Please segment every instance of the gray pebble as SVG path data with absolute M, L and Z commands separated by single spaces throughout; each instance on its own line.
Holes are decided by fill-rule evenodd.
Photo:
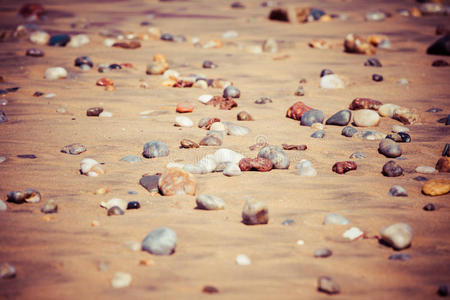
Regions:
M 133 155 L 127 155 L 129 156 L 125 156 L 120 159 L 120 161 L 128 162 L 129 163 L 137 163 L 142 161 L 142 160 L 139 156 Z
M 350 122 L 351 118 L 351 114 L 350 110 L 346 110 L 348 109 L 339 111 L 326 120 L 326 125 L 330 125 L 345 126 Z
M 158 186 L 158 182 L 161 175 L 156 175 L 158 174 L 154 175 L 144 176 L 140 179 L 139 183 L 141 185 L 151 193 L 157 193 L 159 189 Z
M 73 143 L 75 144 L 71 144 L 64 146 L 61 150 L 62 153 L 67 153 L 73 155 L 78 155 L 86 151 L 87 150 L 85 146 L 79 143 Z
M 268 159 L 272 162 L 274 170 L 275 169 L 288 169 L 290 164 L 290 162 L 289 158 L 285 152 L 278 146 L 274 145 L 268 145 L 260 150 L 257 156 L 262 157 Z
M 303 86 L 302 87 L 301 85 L 297 87 L 297 89 L 294 94 L 296 96 L 304 96 L 305 94 L 305 92 Z
M 392 161 L 388 161 L 383 167 L 382 172 L 384 176 L 391 177 L 397 177 L 403 175 L 403 171 L 402 167 L 397 164 L 396 162 L 391 160 Z
M 56 200 L 52 199 L 51 199 L 41 208 L 41 212 L 46 214 L 57 213 L 58 209 L 57 203 Z
M 391 187 L 389 191 L 389 195 L 397 197 L 407 197 L 408 195 L 405 189 L 402 187 L 398 185 L 395 185 Z
M 233 98 L 240 98 L 240 90 L 236 87 L 231 85 L 231 86 L 226 87 L 223 92 L 223 97 L 226 98 L 230 97 Z
M 323 123 L 324 117 L 324 115 L 322 111 L 313 109 L 313 110 L 306 111 L 302 116 L 301 119 L 300 124 L 304 126 L 310 126 L 315 123 Z
M 342 135 L 347 137 L 351 137 L 358 132 L 356 128 L 349 126 L 345 126 L 347 127 L 344 127 L 341 133 Z
M 380 230 L 380 234 L 383 241 L 397 250 L 401 250 L 409 247 L 412 241 L 413 235 L 413 231 L 410 225 L 403 223 L 397 223 L 385 227 Z
M 159 141 L 152 141 L 148 142 L 144 145 L 143 156 L 147 158 L 161 157 L 168 156 L 169 154 L 169 150 L 166 144 L 163 143 Z
M 319 248 L 321 249 L 317 249 L 314 253 L 314 257 L 323 258 L 324 258 L 328 257 L 332 255 L 332 251 L 330 249 L 326 248 Z
M 107 211 L 107 216 L 122 215 L 124 215 L 124 211 L 118 206 L 114 206 L 110 208 Z
M 175 251 L 177 239 L 176 233 L 172 229 L 165 227 L 161 227 L 156 229 L 151 232 L 143 239 L 142 244 L 142 250 L 157 255 L 172 255 Z
M 318 130 L 316 131 L 312 134 L 311 135 L 312 138 L 324 138 L 325 134 L 325 131 L 323 130 Z
M 403 253 L 397 253 L 393 254 L 389 256 L 389 260 L 394 260 L 405 261 L 411 259 L 411 256 L 409 254 Z
M 349 220 L 346 218 L 338 214 L 334 213 L 331 213 L 324 217 L 324 219 L 323 224 L 327 225 L 331 224 L 344 225 L 350 224 Z
M 271 103 L 273 102 L 271 98 L 267 97 L 260 97 L 262 98 L 257 98 L 259 99 L 255 100 L 255 104 L 262 104 Z
M 282 224 L 283 225 L 287 226 L 291 225 L 295 223 L 295 221 L 291 219 L 287 219 L 283 221 Z
M 222 145 L 222 141 L 221 139 L 217 137 L 212 135 L 209 135 L 205 137 L 199 142 L 200 145 L 205 146 L 218 146 Z
M 318 290 L 325 293 L 330 294 L 338 294 L 340 291 L 340 286 L 330 277 L 326 276 L 322 276 L 318 278 Z
M 402 152 L 402 150 L 400 146 L 394 141 L 390 139 L 384 139 L 379 143 L 379 147 L 378 149 L 379 153 L 380 153 L 386 156 L 386 157 L 393 158 L 401 156 Z
M 204 194 L 202 194 L 198 196 L 197 195 L 196 200 L 197 208 L 207 210 L 222 210 L 225 208 L 225 204 L 222 199 L 216 196 Z

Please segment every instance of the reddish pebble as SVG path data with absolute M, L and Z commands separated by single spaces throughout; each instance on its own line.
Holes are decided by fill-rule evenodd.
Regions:
M 212 286 L 204 286 L 203 291 L 203 293 L 210 294 L 218 293 L 219 291 L 216 287 Z
M 177 112 L 182 113 L 189 113 L 193 111 L 194 107 L 192 104 L 186 103 L 181 103 L 177 105 L 176 110 Z
M 268 159 L 260 157 L 258 157 L 253 159 L 251 158 L 244 158 L 240 160 L 239 165 L 241 171 L 248 171 L 255 170 L 261 172 L 265 172 L 270 171 L 273 167 L 273 166 L 272 162 Z
M 337 173 L 339 174 L 343 174 L 349 171 L 358 169 L 357 168 L 357 164 L 353 161 L 346 161 L 342 162 L 338 162 L 333 165 L 332 170 Z
M 112 80 L 108 78 L 104 77 L 100 79 L 96 82 L 97 87 L 98 86 L 113 86 L 114 84 Z
M 124 68 L 134 68 L 134 65 L 131 63 L 121 63 L 120 66 Z
M 311 110 L 312 108 L 304 104 L 304 103 L 300 101 L 295 103 L 287 110 L 286 115 L 286 117 L 291 118 L 295 120 L 301 120 L 302 115 L 307 111 Z
M 214 96 L 211 100 L 206 103 L 207 105 L 211 105 L 215 106 L 219 105 L 219 108 L 223 110 L 230 110 L 234 107 L 237 107 L 238 105 L 234 100 L 232 97 L 225 98 L 221 96 Z
M 355 98 L 349 106 L 350 109 L 353 110 L 365 109 L 378 110 L 381 105 L 383 105 L 383 103 L 377 100 L 372 99 L 368 98 Z

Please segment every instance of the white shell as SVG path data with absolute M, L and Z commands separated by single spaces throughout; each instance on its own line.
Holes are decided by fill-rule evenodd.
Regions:
M 228 123 L 226 127 L 227 127 L 227 133 L 228 135 L 237 136 L 243 136 L 247 135 L 250 131 L 250 129 L 246 127 L 241 126 L 230 123 Z
M 216 122 L 212 124 L 210 128 L 211 131 L 219 131 L 223 132 L 227 129 L 225 124 L 221 122 Z
M 311 166 L 307 166 L 309 167 L 304 167 L 298 168 L 298 170 L 297 174 L 301 176 L 305 176 L 312 177 L 317 175 L 317 172 L 315 168 Z
M 117 206 L 121 208 L 121 209 L 125 211 L 127 208 L 128 203 L 124 200 L 119 198 L 113 198 L 104 203 L 103 200 L 100 204 L 100 206 L 107 209 L 107 210 L 111 208 L 112 207 Z
M 345 86 L 344 82 L 336 75 L 334 74 L 330 74 L 322 77 L 320 81 L 320 86 L 321 88 L 332 89 L 344 88 Z
M 68 74 L 66 70 L 64 68 L 60 67 L 51 67 L 53 68 L 48 68 L 45 72 L 45 79 L 50 80 L 54 80 L 62 78 L 66 78 Z
M 131 284 L 132 278 L 130 274 L 129 273 L 121 272 L 116 272 L 111 282 L 113 288 L 122 288 L 127 287 Z
M 217 166 L 217 163 L 213 155 L 208 155 L 204 157 L 197 163 L 198 166 L 204 170 L 209 173 L 213 171 L 214 171 Z
M 50 36 L 47 32 L 43 31 L 35 31 L 37 32 L 33 32 L 30 36 L 30 40 L 31 42 L 36 44 L 43 45 L 47 44 L 50 38 Z
M 360 237 L 365 233 L 358 228 L 356 227 L 351 227 L 351 228 L 344 232 L 342 236 L 345 238 L 352 240 L 354 240 Z
M 309 167 L 312 167 L 312 163 L 309 160 L 303 159 L 296 165 L 297 170 L 298 169 Z
M 192 127 L 193 125 L 193 121 L 189 118 L 185 116 L 177 116 L 175 119 L 175 125 L 181 127 Z
M 110 38 L 108 38 L 104 40 L 103 44 L 107 47 L 112 47 L 113 45 L 116 41 L 117 40 Z
M 241 171 L 239 166 L 237 164 L 233 163 L 228 163 L 224 170 L 223 169 L 223 174 L 226 176 L 237 176 L 241 175 L 242 171 Z
M 191 164 L 185 164 L 182 169 L 190 173 L 195 174 L 203 174 L 207 173 L 206 170 L 197 165 Z
M 251 264 L 251 260 L 250 259 L 247 255 L 241 254 L 240 254 L 236 256 L 236 263 L 239 265 L 246 266 L 244 265 L 249 265 Z
M 82 174 L 89 176 L 95 177 L 104 174 L 104 170 L 101 166 L 96 160 L 88 158 L 86 158 L 81 161 L 80 166 L 80 167 Z
M 205 104 L 213 98 L 213 95 L 206 94 L 204 95 L 199 96 L 198 101 Z
M 100 113 L 99 116 L 100 117 L 112 117 L 113 115 L 112 113 L 107 111 L 104 111 Z
M 221 163 L 232 162 L 236 164 L 238 164 L 241 159 L 245 157 L 244 156 L 232 150 L 224 148 L 221 148 L 214 153 L 214 157 L 217 163 Z
M 71 36 L 71 39 L 67 46 L 75 48 L 80 47 L 90 42 L 88 35 L 84 34 L 79 34 Z

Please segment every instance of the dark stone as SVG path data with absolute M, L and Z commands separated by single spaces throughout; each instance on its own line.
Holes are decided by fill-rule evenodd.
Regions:
M 256 157 L 258 158 L 244 158 L 239 161 L 239 167 L 241 171 L 251 171 L 253 170 L 261 172 L 267 172 L 271 170 L 272 170 L 273 166 L 272 162 L 269 159 L 261 157 Z
M 324 138 L 325 134 L 325 131 L 323 130 L 318 130 L 316 131 L 312 134 L 311 135 L 312 138 Z
M 427 181 L 428 179 L 426 177 L 422 176 L 416 176 L 418 177 L 414 177 L 413 180 L 418 181 Z
M 306 112 L 301 116 L 300 125 L 306 126 L 310 126 L 315 123 L 323 123 L 324 119 L 324 115 L 322 111 L 314 109 L 306 111 Z
M 342 135 L 347 137 L 351 137 L 355 134 L 357 133 L 357 129 L 354 128 L 350 126 L 345 126 L 347 127 L 344 127 L 341 133 Z
M 391 160 L 392 161 L 388 161 L 383 167 L 382 172 L 384 176 L 391 177 L 397 177 L 403 175 L 403 170 L 396 162 Z
M 114 63 L 115 64 L 110 64 L 109 67 L 109 69 L 114 70 L 119 70 L 123 68 L 118 64 Z
M 4 95 L 8 94 L 8 91 L 5 89 L 0 89 L 0 95 Z
M 409 134 L 404 132 L 398 132 L 400 133 L 395 133 L 389 134 L 385 137 L 388 139 L 395 140 L 393 141 L 403 143 L 407 143 L 411 142 L 411 138 Z
M 332 125 L 343 126 L 347 125 L 350 121 L 351 117 L 351 112 L 348 110 L 342 110 L 336 113 L 326 120 L 326 125 Z
M 322 77 L 326 75 L 334 74 L 334 72 L 332 70 L 328 69 L 323 69 L 320 74 L 320 77 Z
M 211 61 L 210 60 L 207 60 L 203 61 L 202 67 L 205 68 L 217 68 L 218 66 Z
M 231 4 L 231 8 L 240 9 L 245 8 L 245 4 L 244 6 L 241 2 L 234 2 Z
M 3 123 L 8 121 L 8 119 L 4 111 L 0 110 L 0 123 Z
M 436 55 L 444 55 L 449 56 L 450 54 L 450 34 L 447 34 L 436 41 L 428 48 L 426 52 L 427 54 Z
M 435 67 L 445 67 L 449 66 L 449 63 L 447 61 L 439 59 L 440 60 L 436 60 L 432 62 L 432 66 Z
M 343 174 L 349 171 L 355 170 L 357 169 L 357 165 L 356 162 L 352 161 L 344 161 L 342 162 L 337 162 L 333 165 L 332 170 L 333 171 L 339 174 Z
M 101 107 L 94 107 L 87 109 L 86 113 L 88 117 L 89 116 L 99 116 L 99 114 L 103 112 L 103 108 Z
M 91 59 L 87 56 L 80 56 L 75 59 L 74 65 L 78 67 L 81 67 L 82 65 L 86 65 L 90 67 L 91 68 L 93 67 L 93 63 Z
M 399 131 L 398 136 L 399 134 L 402 140 L 402 142 L 406 143 L 410 143 L 411 142 L 411 138 L 409 134 L 405 132 L 400 132 Z
M 11 88 L 6 88 L 6 91 L 9 92 L 16 92 L 21 88 L 19 87 L 13 87 Z
M 435 209 L 436 209 L 434 204 L 433 203 L 430 203 L 426 204 L 423 208 L 423 210 L 428 211 L 435 211 Z
M 19 14 L 23 17 L 31 21 L 38 19 L 41 20 L 45 18 L 46 14 L 46 12 L 44 8 L 41 4 L 33 3 L 27 3 L 22 6 L 19 11 Z
M 429 109 L 425 112 L 435 113 L 443 111 L 441 108 L 438 108 L 434 107 Z
M 269 19 L 272 20 L 285 22 L 289 22 L 289 18 L 288 13 L 286 9 L 278 8 L 274 9 L 272 9 L 269 15 Z
M 287 219 L 283 221 L 282 224 L 283 225 L 287 226 L 291 225 L 295 223 L 295 221 L 291 219 Z
M 139 209 L 140 207 L 140 203 L 137 201 L 130 201 L 129 203 L 128 201 L 127 208 L 128 209 Z
M 233 98 L 240 98 L 240 90 L 234 86 L 229 86 L 225 88 L 223 92 L 223 96 L 221 97 L 226 98 L 230 97 Z
M 44 93 L 39 91 L 37 91 L 32 95 L 35 97 L 40 97 L 40 96 L 44 95 Z
M 271 98 L 267 97 L 262 97 L 260 98 L 254 101 L 256 102 L 253 103 L 258 104 L 262 104 L 271 103 L 273 102 Z
M 328 257 L 332 255 L 332 251 L 330 249 L 326 248 L 319 248 L 321 249 L 317 249 L 314 253 L 314 257 L 319 258 L 324 258 Z
M 376 82 L 380 82 L 383 81 L 383 76 L 378 74 L 373 74 L 372 76 L 372 80 Z
M 66 46 L 66 44 L 70 42 L 70 36 L 66 34 L 58 34 L 60 35 L 55 35 L 51 36 L 49 41 L 48 44 L 50 46 L 62 47 Z
M 158 182 L 161 175 L 156 174 L 154 175 L 144 176 L 140 179 L 139 183 L 146 189 L 151 193 L 157 193 L 158 191 Z
M 450 144 L 447 143 L 444 147 L 442 152 L 442 156 L 450 156 Z
M 127 192 L 129 193 L 127 194 L 132 195 L 136 195 L 139 193 L 133 190 L 131 190 Z
M 37 157 L 36 155 L 32 154 L 20 154 L 22 155 L 17 155 L 18 158 L 31 159 L 36 159 Z
M 364 64 L 364 66 L 378 67 L 382 67 L 382 65 L 380 61 L 376 58 L 369 58 Z
M 108 217 L 109 216 L 120 215 L 124 215 L 124 211 L 119 207 L 118 206 L 114 206 L 110 208 L 109 208 L 107 212 Z
M 204 286 L 202 292 L 208 294 L 212 294 L 219 293 L 219 291 L 216 287 L 212 286 L 211 286 L 207 285 L 209 286 Z
M 43 50 L 36 48 L 30 48 L 26 50 L 26 56 L 37 57 L 43 57 L 44 55 L 45 54 Z
M 168 41 L 173 41 L 174 39 L 173 35 L 168 33 L 163 33 L 161 36 L 161 40 Z
M 411 259 L 411 256 L 409 254 L 403 253 L 397 253 L 393 254 L 389 256 L 389 260 L 394 260 L 405 261 Z
M 438 289 L 437 294 L 442 297 L 447 297 L 449 294 L 450 289 L 450 285 L 448 284 L 441 284 Z
M 307 145 L 303 144 L 299 145 L 283 144 L 282 143 L 282 148 L 285 150 L 296 150 L 303 151 L 307 149 Z
M 309 17 L 310 15 L 313 19 L 314 20 L 318 20 L 327 13 L 323 12 L 325 11 L 315 8 L 311 8 L 310 12 L 309 13 Z

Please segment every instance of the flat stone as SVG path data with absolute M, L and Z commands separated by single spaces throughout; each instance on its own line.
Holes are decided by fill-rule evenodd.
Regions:
M 228 163 L 223 171 L 223 173 L 225 176 L 229 176 L 229 177 L 233 176 L 237 176 L 241 175 L 241 170 L 239 166 L 237 164 L 233 163 L 229 162 L 231 163 Z
M 242 111 L 237 114 L 237 120 L 242 121 L 252 121 L 254 120 L 252 116 L 249 113 L 245 111 Z
M 176 233 L 172 229 L 165 227 L 161 227 L 156 229 L 151 232 L 143 239 L 142 244 L 142 250 L 150 253 L 156 255 L 170 255 L 174 253 L 176 248 L 177 238 Z
M 385 227 L 380 230 L 380 234 L 383 241 L 387 243 L 390 246 L 397 250 L 401 250 L 409 247 L 411 244 L 413 236 L 413 231 L 410 225 L 403 223 L 397 223 Z
M 354 128 L 350 126 L 345 126 L 347 127 L 344 127 L 341 133 L 342 135 L 347 137 L 351 137 L 358 132 L 357 129 Z
M 86 151 L 87 150 L 85 146 L 79 143 L 73 143 L 75 144 L 71 144 L 64 146 L 61 150 L 62 153 L 67 153 L 73 155 L 78 155 Z
M 219 106 L 219 109 L 224 110 L 230 110 L 235 107 L 238 107 L 238 105 L 231 96 L 226 98 L 221 96 L 215 96 L 212 98 L 206 103 L 204 104 L 209 105 L 213 105 L 214 107 Z
M 219 293 L 219 291 L 216 287 L 208 285 L 203 287 L 202 292 L 206 294 L 214 294 Z
M 264 202 L 251 199 L 248 199 L 245 203 L 242 212 L 242 222 L 247 225 L 267 224 L 269 220 L 268 209 Z
M 37 48 L 30 48 L 26 50 L 26 56 L 35 57 L 43 57 L 45 54 L 46 53 L 42 50 Z
M 402 152 L 402 150 L 400 146 L 394 141 L 390 139 L 384 139 L 379 143 L 379 147 L 378 149 L 379 153 L 384 155 L 387 157 L 391 158 L 395 158 L 401 156 Z
M 303 113 L 301 117 L 300 124 L 301 125 L 306 126 L 310 126 L 315 123 L 323 123 L 324 117 L 323 111 L 312 109 Z
M 247 255 L 243 254 L 240 254 L 236 256 L 236 260 L 235 258 L 237 264 L 242 266 L 246 266 L 251 264 L 251 260 L 250 259 Z
M 383 175 L 389 177 L 397 177 L 403 175 L 403 170 L 396 162 L 391 160 L 384 164 L 382 171 Z
M 408 195 L 408 194 L 404 188 L 398 185 L 395 185 L 391 187 L 389 191 L 389 195 L 396 197 L 407 197 Z
M 433 180 L 429 180 L 422 186 L 422 191 L 425 195 L 436 196 L 442 195 L 446 194 L 450 192 L 450 179 L 431 179 Z
M 393 118 L 400 121 L 401 122 L 406 125 L 409 125 L 414 124 L 420 122 L 420 117 L 417 111 L 413 109 L 409 109 L 404 107 L 399 107 L 394 110 L 394 113 Z
M 183 116 L 177 116 L 175 119 L 175 126 L 184 127 L 191 127 L 193 126 L 193 122 L 190 118 Z
M 239 163 L 239 167 L 241 171 L 252 171 L 252 170 L 261 172 L 265 172 L 270 171 L 273 167 L 273 166 L 272 162 L 268 159 L 260 157 L 258 157 L 253 159 L 251 158 L 245 158 L 241 159 Z
M 422 176 L 417 176 L 413 178 L 413 180 L 418 181 L 427 181 L 428 179 L 426 177 Z
M 444 147 L 441 155 L 445 157 L 445 156 L 449 157 L 450 155 L 450 144 L 447 143 Z
M 312 138 L 324 138 L 325 134 L 325 131 L 323 130 L 318 130 L 316 131 L 312 134 L 311 135 Z
M 225 208 L 225 204 L 223 200 L 220 198 L 216 196 L 205 194 L 201 194 L 196 197 L 196 200 L 197 208 L 207 210 L 222 210 Z
M 364 64 L 364 66 L 378 67 L 382 67 L 382 65 L 380 61 L 376 58 L 369 58 Z
M 250 129 L 246 127 L 237 125 L 231 123 L 227 123 L 226 130 L 228 135 L 235 136 L 244 136 L 250 133 Z
M 285 226 L 289 226 L 294 224 L 295 222 L 295 221 L 291 219 L 287 219 L 285 220 L 284 220 L 281 224 Z
M 273 102 L 271 98 L 267 97 L 261 97 L 257 99 L 257 101 L 256 99 L 254 103 L 257 104 L 264 104 L 271 103 Z
M 386 134 L 382 132 L 375 130 L 363 130 L 358 132 L 357 131 L 356 137 L 371 141 L 376 140 L 381 140 L 385 138 L 386 136 Z
M 170 168 L 160 177 L 158 183 L 159 189 L 162 195 L 166 196 L 179 195 L 195 195 L 197 187 L 197 184 L 194 176 L 190 173 L 182 169 L 178 168 Z
M 404 261 L 412 259 L 410 258 L 412 257 L 408 254 L 402 253 L 394 253 L 396 254 L 392 254 L 389 256 L 389 260 L 393 260 Z
M 368 156 L 364 153 L 360 151 L 358 151 L 353 153 L 348 157 L 351 158 L 362 159 L 367 157 Z
M 351 227 L 351 228 L 345 231 L 342 235 L 342 237 L 348 239 L 352 241 L 355 240 L 359 239 L 359 238 L 363 237 L 364 234 L 365 233 L 358 228 L 356 227 Z
M 327 225 L 331 224 L 336 225 L 345 225 L 350 224 L 349 220 L 346 218 L 338 214 L 334 213 L 331 213 L 324 217 L 324 219 L 323 224 Z
M 394 124 L 392 127 L 392 132 L 396 133 L 400 133 L 401 132 L 406 133 L 410 131 L 409 128 L 399 125 Z
M 450 56 L 450 35 L 445 35 L 437 40 L 431 45 L 428 48 L 426 52 L 427 54 L 436 55 L 443 55 Z
M 328 257 L 332 255 L 332 251 L 330 249 L 326 248 L 319 248 L 321 249 L 317 249 L 314 253 L 314 257 L 320 258 L 324 258 Z
M 54 80 L 66 78 L 68 76 L 68 72 L 64 68 L 60 67 L 50 67 L 52 68 L 47 68 L 44 75 L 44 78 L 48 80 Z
M 415 171 L 418 173 L 428 174 L 432 174 L 436 172 L 436 169 L 434 167 L 428 166 L 420 166 L 416 167 Z
M 156 175 L 143 176 L 140 180 L 139 183 L 141 185 L 151 193 L 157 193 L 159 188 L 158 187 L 158 182 L 161 175 L 156 174 Z
M 351 112 L 348 110 L 342 110 L 340 111 L 339 111 L 326 120 L 326 125 L 346 126 L 350 121 L 351 119 Z
M 180 144 L 182 148 L 199 148 L 199 144 L 198 144 L 195 142 L 191 140 L 187 139 L 184 139 L 180 141 Z
M 138 156 L 134 155 L 127 155 L 129 156 L 125 156 L 120 159 L 120 161 L 122 161 L 130 163 L 137 163 L 142 161 L 142 158 Z
M 331 277 L 325 276 L 320 276 L 318 279 L 318 291 L 323 292 L 329 294 L 338 294 L 340 291 L 340 287 Z
M 221 146 L 222 144 L 222 140 L 215 136 L 209 135 L 205 137 L 199 142 L 200 145 L 205 146 Z
M 442 297 L 447 297 L 450 293 L 450 284 L 443 284 L 439 285 L 437 292 L 438 295 Z
M 163 143 L 159 141 L 150 141 L 145 144 L 143 150 L 143 156 L 147 158 L 164 157 L 169 155 L 169 150 L 166 144 Z
M 279 147 L 275 145 L 269 145 L 267 146 L 266 146 L 260 150 L 257 156 L 262 157 L 268 159 L 272 162 L 273 166 L 273 168 L 278 169 L 285 169 L 289 168 L 290 161 L 289 158 L 285 152 Z
M 7 206 L 6 203 L 1 200 L 0 201 L 0 211 L 5 211 L 7 210 Z

